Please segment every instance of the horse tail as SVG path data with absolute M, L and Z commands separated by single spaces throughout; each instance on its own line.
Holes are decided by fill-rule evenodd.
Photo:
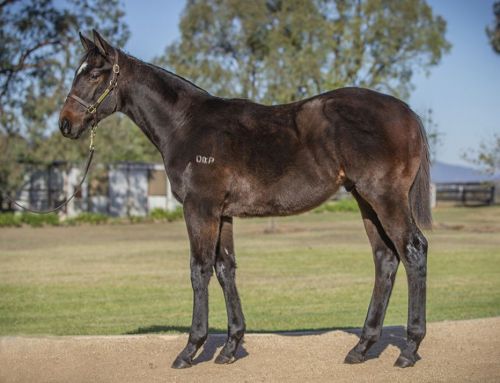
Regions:
M 430 194 L 430 163 L 429 146 L 426 133 L 425 128 L 419 116 L 414 113 L 416 120 L 418 124 L 422 142 L 421 159 L 419 168 L 410 190 L 409 196 L 412 215 L 417 225 L 423 228 L 432 228 L 432 220 Z

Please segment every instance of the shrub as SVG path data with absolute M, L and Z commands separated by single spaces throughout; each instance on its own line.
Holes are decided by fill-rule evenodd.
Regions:
M 46 214 L 22 213 L 20 216 L 20 221 L 24 224 L 26 224 L 32 227 L 41 227 L 47 225 L 58 226 L 60 222 L 58 215 L 54 213 Z
M 107 223 L 109 219 L 110 218 L 106 215 L 99 213 L 93 213 L 83 212 L 85 213 L 81 213 L 77 216 L 66 220 L 66 224 L 70 225 L 85 224 L 97 225 Z
M 179 207 L 172 211 L 170 211 L 160 208 L 156 208 L 151 210 L 149 214 L 149 215 L 153 220 L 158 221 L 166 221 L 170 222 L 184 218 L 183 217 L 183 211 L 181 207 Z
M 136 223 L 142 223 L 147 222 L 151 220 L 150 217 L 138 216 L 131 215 L 133 216 L 127 216 L 129 223 L 135 224 Z
M 83 224 L 97 225 L 109 223 L 139 223 L 155 221 L 166 221 L 171 222 L 177 220 L 182 219 L 183 215 L 183 211 L 180 207 L 172 211 L 168 211 L 160 208 L 153 209 L 147 217 L 139 216 L 130 216 L 124 219 L 113 219 L 104 214 L 98 213 L 87 213 L 89 212 L 80 213 L 78 216 L 66 219 L 63 224 L 67 226 L 73 226 Z M 0 213 L 0 227 L 19 227 L 25 224 L 34 227 L 41 227 L 46 225 L 57 226 L 61 224 L 58 215 L 54 213 L 39 215 L 41 214 L 24 213 L 20 214 L 16 213 Z
M 20 221 L 20 216 L 15 214 L 16 213 L 1 213 L 0 216 L 0 227 L 20 227 L 22 224 L 21 219 Z
M 57 214 L 53 213 L 49 214 L 17 213 L 0 213 L 0 227 L 20 227 L 24 224 L 33 227 L 41 227 L 46 225 L 57 226 L 60 224 L 59 217 Z

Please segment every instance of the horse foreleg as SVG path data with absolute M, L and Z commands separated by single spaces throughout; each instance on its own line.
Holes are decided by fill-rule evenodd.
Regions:
M 191 367 L 193 359 L 196 353 L 206 340 L 208 335 L 208 284 L 213 272 L 217 242 L 219 235 L 220 216 L 218 216 L 206 206 L 200 207 L 197 203 L 188 201 L 184 203 L 184 212 L 190 241 L 191 251 L 190 265 L 191 269 L 191 280 L 193 292 L 193 312 L 191 328 L 187 345 L 172 364 L 172 368 L 182 368 Z
M 219 282 L 223 290 L 226 306 L 228 321 L 228 339 L 215 361 L 215 362 L 221 364 L 234 362 L 237 349 L 243 338 L 245 330 L 245 321 L 235 281 L 235 273 L 236 265 L 234 251 L 233 236 L 232 217 L 223 217 L 221 223 L 220 237 L 216 257 L 216 274 Z

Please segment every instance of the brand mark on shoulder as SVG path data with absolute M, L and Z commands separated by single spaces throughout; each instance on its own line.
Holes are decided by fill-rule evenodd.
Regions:
M 214 158 L 210 156 L 210 157 L 200 155 L 196 155 L 196 161 L 197 163 L 208 164 L 208 165 L 213 164 L 215 160 Z

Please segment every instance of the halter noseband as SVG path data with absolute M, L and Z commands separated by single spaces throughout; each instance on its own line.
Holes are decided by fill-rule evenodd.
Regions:
M 85 108 L 86 112 L 94 116 L 93 128 L 97 125 L 97 109 L 102 102 L 104 101 L 111 91 L 115 89 L 117 85 L 118 76 L 120 72 L 120 68 L 118 64 L 118 51 L 116 48 L 115 53 L 114 63 L 112 69 L 113 74 L 108 86 L 93 104 L 87 102 L 74 94 L 69 94 L 68 96 L 76 101 Z

